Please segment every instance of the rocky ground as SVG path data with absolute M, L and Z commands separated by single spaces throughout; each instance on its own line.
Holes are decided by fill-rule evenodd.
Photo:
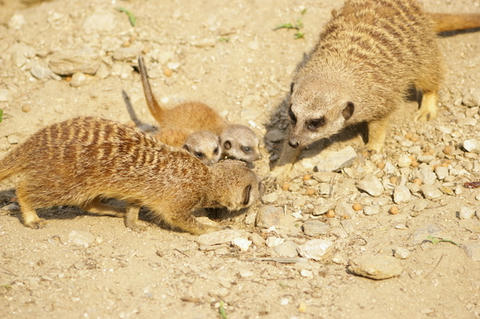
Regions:
M 49 225 L 37 231 L 22 226 L 13 190 L 15 178 L 0 182 L 0 318 L 337 318 L 480 318 L 480 191 L 464 183 L 480 180 L 480 140 L 478 129 L 480 118 L 480 32 L 455 34 L 438 39 L 448 68 L 442 93 L 440 118 L 424 125 L 412 121 L 416 103 L 406 102 L 404 109 L 397 113 L 382 155 L 363 157 L 363 143 L 359 137 L 331 145 L 326 151 L 310 150 L 296 166 L 293 180 L 279 188 L 269 177 L 269 153 L 275 155 L 285 127 L 285 115 L 281 112 L 295 66 L 312 47 L 331 10 L 342 5 L 336 1 L 263 0 L 259 1 L 196 1 L 124 1 L 76 0 L 30 1 L 0 0 L 0 109 L 4 110 L 0 130 L 0 157 L 43 126 L 75 116 L 91 115 L 129 122 L 121 90 L 126 90 L 139 117 L 145 122 L 155 124 L 145 105 L 139 75 L 135 71 L 137 54 L 145 54 L 155 95 L 166 104 L 195 99 L 209 104 L 231 121 L 247 124 L 264 137 L 263 159 L 255 164 L 257 173 L 265 179 L 267 190 L 262 202 L 245 213 L 217 220 L 231 229 L 198 237 L 161 228 L 146 221 L 147 231 L 138 233 L 127 230 L 119 218 L 88 216 L 74 208 L 61 207 L 40 212 Z M 422 1 L 430 12 L 480 12 L 480 0 Z M 299 30 L 272 30 L 283 23 L 297 24 Z M 136 23 L 132 25 L 122 7 L 135 15 Z

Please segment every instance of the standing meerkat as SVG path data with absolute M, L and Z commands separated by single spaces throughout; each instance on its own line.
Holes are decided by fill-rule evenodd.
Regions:
M 409 88 L 413 84 L 423 95 L 416 119 L 424 121 L 437 117 L 438 92 L 443 76 L 443 65 L 436 39 L 435 32 L 439 32 L 476 27 L 480 26 L 480 15 L 449 15 L 424 13 L 419 3 L 413 0 L 348 0 L 338 13 L 334 12 L 331 19 L 326 25 L 316 46 L 303 64 L 299 67 L 291 85 L 290 105 L 288 109 L 291 125 L 279 160 L 272 174 L 285 177 L 302 148 L 318 140 L 330 137 L 350 125 L 365 122 L 368 126 L 368 138 L 367 149 L 379 152 L 383 147 L 390 116 L 403 102 Z
M 73 119 L 52 125 L 40 130 L 0 160 L 0 180 L 14 174 L 20 174 L 20 178 L 16 186 L 16 193 L 24 225 L 33 228 L 43 227 L 45 221 L 37 216 L 36 209 L 62 205 L 80 206 L 88 212 L 123 216 L 126 227 L 137 228 L 139 206 L 144 206 L 151 210 L 153 217 L 161 219 L 172 226 L 194 234 L 201 234 L 217 228 L 199 223 L 191 214 L 192 210 L 205 207 L 225 207 L 230 210 L 238 210 L 252 205 L 259 197 L 259 182 L 255 174 L 240 161 L 224 161 L 208 167 L 185 150 L 169 147 L 133 128 L 108 120 L 87 117 Z M 127 204 L 126 213 L 120 214 L 100 203 L 99 199 L 104 197 L 124 200 Z
M 229 123 L 210 107 L 202 102 L 188 102 L 179 104 L 171 108 L 166 108 L 158 103 L 152 91 L 143 57 L 141 55 L 138 59 L 138 64 L 145 96 L 146 102 L 150 112 L 160 126 L 160 131 L 154 136 L 158 139 L 170 145 L 183 144 L 189 135 L 198 131 L 209 131 L 220 137 L 220 141 L 223 153 L 227 157 L 244 161 L 250 163 L 260 158 L 259 153 L 259 140 L 255 133 L 247 126 Z M 209 153 L 208 149 L 202 139 L 196 138 L 196 149 L 207 149 L 202 153 Z

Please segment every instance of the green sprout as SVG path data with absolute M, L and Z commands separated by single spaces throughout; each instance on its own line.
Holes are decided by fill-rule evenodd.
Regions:
M 226 311 L 224 307 L 224 302 L 222 301 L 220 301 L 219 312 L 221 318 L 223 319 L 227 319 Z
M 298 19 L 295 24 L 290 23 L 286 23 L 279 25 L 272 30 L 276 31 L 280 29 L 294 30 L 298 31 L 294 34 L 295 39 L 303 39 L 305 34 L 303 33 L 305 32 L 300 31 L 304 26 L 304 25 L 301 19 Z M 305 9 L 301 11 L 302 15 L 306 12 L 306 9 Z
M 133 13 L 126 9 L 122 7 L 117 7 L 116 9 L 117 11 L 125 13 L 128 17 L 130 23 L 133 28 L 136 24 L 136 18 L 133 14 Z
M 442 242 L 450 243 L 457 246 L 461 246 L 459 244 L 451 240 L 442 238 L 441 237 L 437 237 L 429 235 L 426 239 L 426 241 L 428 241 L 435 245 Z
M 3 109 L 0 109 L 0 124 L 2 122 L 3 118 Z

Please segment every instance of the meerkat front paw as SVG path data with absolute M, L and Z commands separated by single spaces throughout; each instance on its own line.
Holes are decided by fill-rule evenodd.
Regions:
M 40 229 L 45 227 L 47 223 L 44 219 L 40 218 L 30 221 L 25 221 L 24 224 L 26 226 L 33 229 Z

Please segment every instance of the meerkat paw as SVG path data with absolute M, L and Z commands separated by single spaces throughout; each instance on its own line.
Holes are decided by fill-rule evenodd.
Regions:
M 35 219 L 30 221 L 24 221 L 24 225 L 27 227 L 34 229 L 40 229 L 45 227 L 47 223 L 44 219 L 40 218 Z
M 425 122 L 436 118 L 437 117 L 438 109 L 438 96 L 436 92 L 426 92 L 428 93 L 424 93 L 421 103 L 420 109 L 417 112 L 415 118 L 418 122 L 419 121 Z
M 147 227 L 142 225 L 137 224 L 135 223 L 136 224 L 127 225 L 126 227 L 131 230 L 139 233 L 143 232 L 147 230 Z

